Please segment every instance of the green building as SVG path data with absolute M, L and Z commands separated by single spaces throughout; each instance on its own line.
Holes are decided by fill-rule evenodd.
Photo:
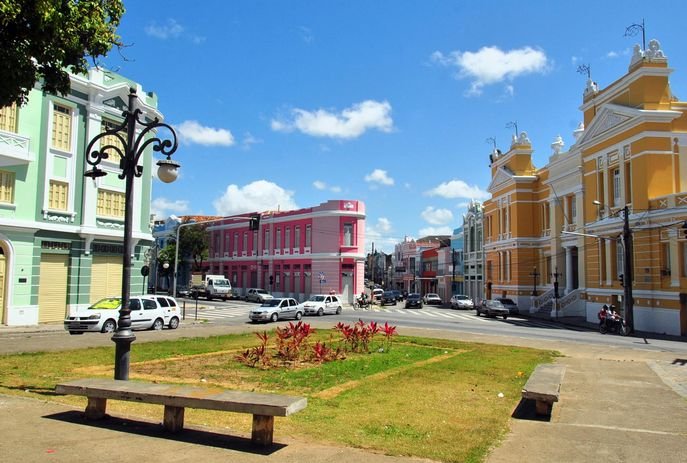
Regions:
M 121 291 L 125 193 L 124 181 L 117 177 L 121 171 L 118 158 L 105 160 L 98 166 L 110 174 L 96 179 L 83 177 L 90 166 L 86 163 L 86 147 L 91 139 L 106 129 L 115 127 L 122 122 L 130 88 L 136 89 L 139 107 L 147 120 L 162 116 L 157 109 L 157 95 L 144 92 L 140 85 L 116 74 L 95 68 L 86 75 L 71 75 L 71 93 L 64 97 L 46 94 L 36 87 L 32 90 L 25 106 L 0 108 L 0 323 L 6 325 L 31 325 L 61 322 L 66 314 L 106 296 L 119 295 Z M 134 180 L 134 204 L 131 294 L 143 293 L 144 279 L 140 272 L 144 254 L 152 242 L 151 227 L 152 150 L 148 149 L 140 161 L 146 174 Z M 115 136 L 104 137 L 108 144 L 121 144 Z

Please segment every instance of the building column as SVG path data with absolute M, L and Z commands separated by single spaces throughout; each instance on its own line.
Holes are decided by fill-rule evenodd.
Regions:
M 566 268 L 565 272 L 566 276 L 566 284 L 565 293 L 568 294 L 573 290 L 573 280 L 574 282 L 573 273 L 572 251 L 572 247 L 565 247 L 566 257 Z

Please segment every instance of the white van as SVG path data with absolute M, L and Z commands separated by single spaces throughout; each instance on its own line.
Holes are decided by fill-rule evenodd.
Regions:
M 376 288 L 372 290 L 372 302 L 375 303 L 381 302 L 381 298 L 384 292 L 384 290 L 380 288 Z

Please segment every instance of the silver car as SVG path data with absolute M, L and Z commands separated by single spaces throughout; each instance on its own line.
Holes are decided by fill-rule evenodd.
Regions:
M 291 298 L 273 298 L 266 301 L 260 306 L 249 311 L 249 317 L 252 322 L 266 322 L 270 321 L 275 322 L 281 319 L 293 319 L 300 320 L 303 315 L 303 310 L 295 299 Z
M 472 300 L 466 295 L 461 295 L 457 294 L 452 296 L 450 300 L 450 305 L 452 309 L 474 309 L 474 304 Z

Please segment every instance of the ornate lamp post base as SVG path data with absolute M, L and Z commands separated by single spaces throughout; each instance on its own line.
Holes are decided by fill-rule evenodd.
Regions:
M 127 329 L 120 331 L 116 331 L 114 335 L 111 338 L 115 345 L 115 369 L 114 378 L 118 380 L 129 380 L 129 374 L 131 343 L 135 341 L 136 337 L 131 329 Z

